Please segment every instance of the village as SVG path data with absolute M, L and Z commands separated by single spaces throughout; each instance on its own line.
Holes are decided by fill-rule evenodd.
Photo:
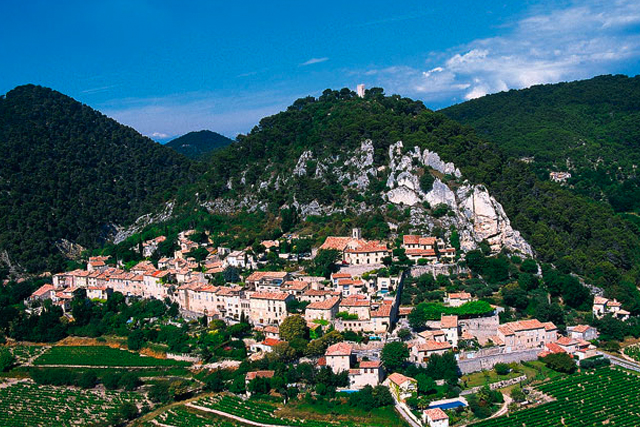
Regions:
M 347 372 L 349 385 L 342 390 L 353 391 L 383 385 L 389 388 L 399 410 L 410 422 L 436 427 L 447 427 L 450 419 L 442 409 L 453 402 L 466 406 L 464 397 L 433 402 L 422 411 L 421 420 L 404 403 L 417 391 L 417 380 L 395 372 L 386 372 L 381 361 L 381 352 L 386 343 L 403 341 L 409 350 L 408 362 L 425 368 L 434 356 L 453 354 L 461 374 L 490 370 L 497 365 L 532 361 L 550 354 L 567 354 L 578 361 L 600 355 L 591 341 L 598 339 L 598 331 L 590 325 L 570 325 L 563 336 L 552 322 L 542 322 L 534 318 L 501 323 L 499 314 L 505 308 L 493 305 L 485 312 L 470 314 L 461 309 L 479 300 L 469 292 L 448 292 L 441 303 L 451 313 L 427 321 L 421 331 L 411 328 L 407 319 L 415 307 L 401 304 L 404 282 L 410 270 L 392 274 L 385 264 L 394 256 L 388 243 L 363 239 L 359 229 L 353 229 L 350 236 L 330 236 L 307 256 L 312 257 L 324 251 L 335 251 L 339 256 L 336 269 L 327 277 L 309 275 L 302 271 L 264 271 L 261 261 L 266 255 L 252 253 L 251 248 L 232 251 L 226 248 L 191 241 L 193 230 L 180 233 L 174 257 L 160 257 L 155 264 L 148 260 L 139 262 L 126 271 L 107 257 L 97 256 L 89 258 L 86 269 L 53 274 L 52 282 L 36 290 L 25 303 L 33 313 L 38 311 L 46 299 L 70 315 L 71 302 L 81 291 L 91 300 L 106 301 L 116 292 L 133 299 L 154 299 L 178 304 L 182 317 L 189 319 L 221 320 L 228 324 L 249 323 L 262 339 L 246 341 L 252 361 L 263 357 L 283 342 L 278 328 L 290 316 L 300 316 L 316 337 L 332 331 L 351 332 L 367 337 L 367 344 L 343 341 L 328 346 L 323 356 L 313 361 L 318 366 L 326 366 L 336 374 Z M 400 243 L 405 255 L 415 266 L 431 266 L 433 273 L 456 262 L 456 250 L 439 238 L 405 234 Z M 593 304 L 593 315 L 599 318 L 609 314 L 620 320 L 627 320 L 630 314 L 615 300 L 596 297 Z M 150 257 L 165 238 L 161 236 L 143 243 L 144 256 Z M 271 378 L 275 372 L 262 370 L 247 373 L 246 384 L 258 378 Z M 225 284 L 214 283 L 214 278 L 230 268 L 238 274 Z M 279 241 L 262 241 L 265 252 L 277 252 Z M 190 255 L 194 249 L 206 249 L 206 256 L 199 262 Z M 290 254 L 277 254 L 288 259 Z

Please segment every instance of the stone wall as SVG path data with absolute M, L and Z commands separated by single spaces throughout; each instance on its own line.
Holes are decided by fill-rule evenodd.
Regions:
M 487 349 L 483 349 L 476 353 L 475 357 L 458 360 L 458 365 L 462 374 L 492 369 L 498 363 L 510 363 L 536 360 L 541 349 L 530 349 L 508 353 L 504 352 L 504 349 L 497 347 Z
M 489 389 L 494 390 L 501 388 L 506 387 L 517 384 L 526 380 L 528 376 L 524 375 L 510 379 L 504 380 L 489 384 Z M 467 395 L 476 393 L 481 390 L 485 386 L 474 387 L 463 391 L 460 395 Z
M 496 336 L 499 323 L 499 318 L 497 314 L 491 316 L 467 319 L 460 319 L 459 324 L 462 332 L 468 332 L 478 338 L 479 342 L 484 343 L 491 336 Z

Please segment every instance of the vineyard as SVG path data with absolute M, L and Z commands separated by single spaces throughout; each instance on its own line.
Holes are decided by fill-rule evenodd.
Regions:
M 26 363 L 29 359 L 38 355 L 45 351 L 48 347 L 40 346 L 32 346 L 19 345 L 10 347 L 12 353 L 15 357 L 18 363 Z
M 285 418 L 276 413 L 279 407 L 274 404 L 263 402 L 258 402 L 251 400 L 244 400 L 235 396 L 226 394 L 207 397 L 194 402 L 195 405 L 224 412 L 233 415 L 252 421 L 267 424 L 289 426 L 320 427 L 332 427 L 336 426 L 347 427 L 353 427 L 365 425 L 370 426 L 376 426 L 377 424 L 370 421 L 352 422 L 343 420 L 329 421 L 321 421 L 309 419 L 303 419 Z M 396 425 L 402 425 L 398 418 Z
M 555 379 L 536 387 L 542 392 L 557 400 L 537 407 L 516 412 L 507 417 L 501 417 L 473 424 L 476 427 L 547 427 L 563 425 L 570 426 L 599 426 L 606 425 L 614 427 L 635 427 L 639 425 L 640 415 L 640 379 L 638 375 L 611 368 L 603 368 Z
M 90 390 L 84 390 L 37 385 L 29 382 L 21 382 L 5 387 L 0 387 L 0 425 L 4 427 L 25 427 L 54 426 L 61 427 L 86 425 L 100 421 L 105 421 L 111 414 L 115 413 L 124 402 L 141 402 L 143 398 L 139 393 L 125 392 L 114 392 Z
M 34 365 L 57 365 L 98 366 L 144 367 L 186 366 L 190 363 L 166 359 L 159 359 L 151 357 L 145 357 L 133 352 L 113 348 L 105 346 L 55 346 L 46 351 L 34 361 Z
M 637 361 L 640 361 L 640 346 L 638 345 L 628 346 L 624 351 L 624 354 L 628 356 Z
M 237 427 L 239 424 L 230 420 L 218 417 L 209 413 L 202 413 L 196 410 L 182 406 L 178 406 L 170 409 L 154 418 L 152 422 L 145 423 L 143 427 L 157 427 L 157 422 L 167 426 L 176 427 Z

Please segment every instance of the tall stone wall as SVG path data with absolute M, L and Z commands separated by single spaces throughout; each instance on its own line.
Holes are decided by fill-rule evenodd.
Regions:
M 467 319 L 460 319 L 459 324 L 461 328 L 461 332 L 468 332 L 478 338 L 479 342 L 484 343 L 491 336 L 495 336 L 497 333 L 497 329 L 499 325 L 499 318 L 497 314 L 491 316 Z
M 462 373 L 466 374 L 479 371 L 492 369 L 497 363 L 508 363 L 529 361 L 536 360 L 541 349 L 531 349 L 507 353 L 503 352 L 500 348 L 495 348 L 496 354 L 486 354 L 490 352 L 481 353 L 480 351 L 475 357 L 462 360 L 458 360 L 458 365 Z

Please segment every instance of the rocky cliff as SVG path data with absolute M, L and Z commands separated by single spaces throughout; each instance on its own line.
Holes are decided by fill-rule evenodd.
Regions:
M 375 163 L 373 140 L 363 140 L 358 149 L 338 156 L 327 156 L 308 150 L 303 152 L 292 171 L 286 174 L 271 174 L 270 180 L 257 183 L 254 190 L 285 191 L 297 179 L 304 177 L 324 181 L 330 174 L 346 189 L 362 193 L 371 192 L 373 183 L 382 180 L 385 184 L 379 195 L 387 203 L 377 207 L 362 201 L 357 202 L 346 198 L 341 204 L 323 205 L 316 200 L 304 203 L 299 202 L 294 191 L 294 201 L 291 205 L 297 209 L 301 216 L 330 214 L 351 208 L 360 213 L 379 209 L 383 212 L 389 210 L 391 205 L 410 210 L 409 225 L 414 232 L 428 233 L 436 229 L 443 230 L 447 238 L 454 229 L 459 235 L 461 250 L 466 251 L 476 249 L 479 243 L 486 240 L 495 253 L 504 248 L 530 256 L 534 255 L 531 247 L 512 225 L 502 206 L 492 197 L 484 186 L 470 183 L 453 163 L 442 161 L 437 153 L 417 147 L 405 147 L 401 140 L 389 147 L 386 161 Z M 212 212 L 229 213 L 240 208 L 265 210 L 267 206 L 260 198 L 257 191 L 252 191 L 235 200 L 219 199 L 207 202 L 205 206 Z M 433 177 L 431 188 L 426 191 L 421 187 L 420 176 L 430 173 Z M 391 229 L 397 228 L 398 224 L 390 222 Z

